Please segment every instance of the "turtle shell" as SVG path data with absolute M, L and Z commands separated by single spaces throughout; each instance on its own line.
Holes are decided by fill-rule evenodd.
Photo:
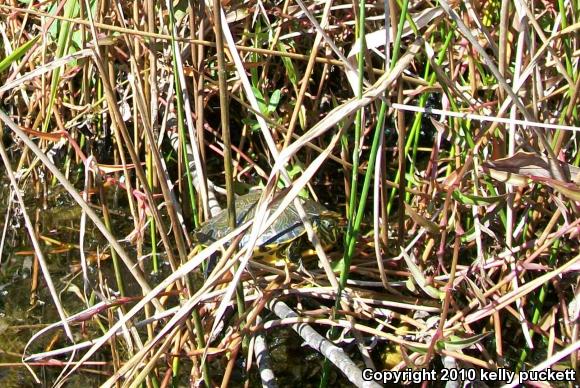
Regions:
M 276 250 L 304 235 L 306 231 L 298 213 L 292 202 L 265 232 L 258 238 L 256 246 L 263 250 Z M 216 216 L 205 223 L 197 230 L 195 237 L 200 244 L 207 245 L 223 237 L 232 231 L 228 224 L 228 216 L 227 211 L 223 210 Z M 302 199 L 303 207 L 315 229 L 323 225 L 324 229 L 332 233 L 323 233 L 324 236 L 336 235 L 332 229 L 338 228 L 337 214 L 329 211 L 322 205 L 312 200 Z M 258 201 L 262 193 L 258 191 L 253 191 L 245 195 L 236 198 L 236 224 L 240 225 L 254 218 L 257 207 Z M 246 245 L 250 238 L 249 233 L 243 236 L 239 244 L 240 249 Z M 281 198 L 275 200 L 271 206 L 271 212 L 275 211 L 281 202 Z M 324 244 L 329 241 L 324 241 L 325 237 L 321 236 Z

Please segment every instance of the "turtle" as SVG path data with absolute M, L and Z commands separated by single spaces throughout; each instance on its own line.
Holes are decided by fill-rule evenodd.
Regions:
M 256 243 L 256 248 L 253 253 L 253 258 L 261 258 L 277 260 L 281 258 L 286 261 L 295 262 L 300 261 L 305 246 L 306 230 L 293 203 L 291 203 L 274 222 L 258 239 Z M 329 210 L 319 203 L 310 199 L 301 199 L 303 207 L 324 248 L 328 248 L 336 243 L 340 229 L 339 224 L 340 217 L 338 213 Z M 222 210 L 218 215 L 201 225 L 194 234 L 195 239 L 201 246 L 206 246 L 230 233 L 232 229 L 228 226 L 228 215 L 227 210 Z M 236 213 L 236 222 L 238 226 L 250 220 L 254 217 L 262 191 L 251 191 L 247 194 L 237 197 L 235 205 Z M 240 239 L 239 248 L 243 248 L 249 241 L 249 232 Z M 280 195 L 272 203 L 270 208 L 272 212 L 277 209 L 281 201 Z

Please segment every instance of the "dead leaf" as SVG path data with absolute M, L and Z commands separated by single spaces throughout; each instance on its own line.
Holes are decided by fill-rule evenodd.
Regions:
M 418 213 L 409 205 L 405 203 L 405 210 L 408 215 L 418 224 L 423 227 L 429 232 L 435 234 L 439 234 L 441 231 L 439 225 L 432 221 L 424 217 Z
M 519 152 L 510 157 L 500 159 L 493 161 L 485 161 L 482 166 L 484 170 L 496 179 L 501 180 L 495 177 L 508 176 L 517 176 L 517 175 L 531 179 L 535 177 L 554 179 L 558 176 L 558 173 L 551 170 L 550 165 L 551 160 L 547 157 L 533 153 Z M 580 177 L 580 168 L 574 166 L 564 162 L 557 160 L 565 175 L 566 180 L 561 183 L 568 183 Z
M 485 172 L 492 176 L 494 179 L 510 183 L 516 186 L 523 186 L 527 185 L 529 180 L 543 183 L 553 188 L 572 200 L 580 201 L 580 168 L 564 162 L 557 160 L 557 164 L 561 167 L 565 175 L 565 180 L 557 179 L 558 173 L 551 170 L 550 165 L 551 160 L 547 157 L 538 155 L 533 153 L 519 152 L 511 157 L 490 161 L 484 162 L 482 166 Z

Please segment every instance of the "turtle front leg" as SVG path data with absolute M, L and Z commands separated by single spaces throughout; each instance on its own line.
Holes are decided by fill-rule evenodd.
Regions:
M 315 277 L 307 270 L 303 260 L 305 251 L 304 243 L 300 241 L 294 241 L 288 246 L 285 252 L 286 256 L 286 261 L 287 267 L 290 265 L 296 265 L 298 272 L 302 272 L 311 278 Z

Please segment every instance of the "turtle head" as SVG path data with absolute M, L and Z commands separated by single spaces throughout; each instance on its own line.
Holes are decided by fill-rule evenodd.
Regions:
M 320 238 L 323 245 L 330 246 L 335 245 L 338 240 L 338 237 L 342 229 L 341 224 L 341 217 L 338 213 L 331 211 L 323 211 L 320 215 L 319 228 L 318 226 L 317 232 Z

